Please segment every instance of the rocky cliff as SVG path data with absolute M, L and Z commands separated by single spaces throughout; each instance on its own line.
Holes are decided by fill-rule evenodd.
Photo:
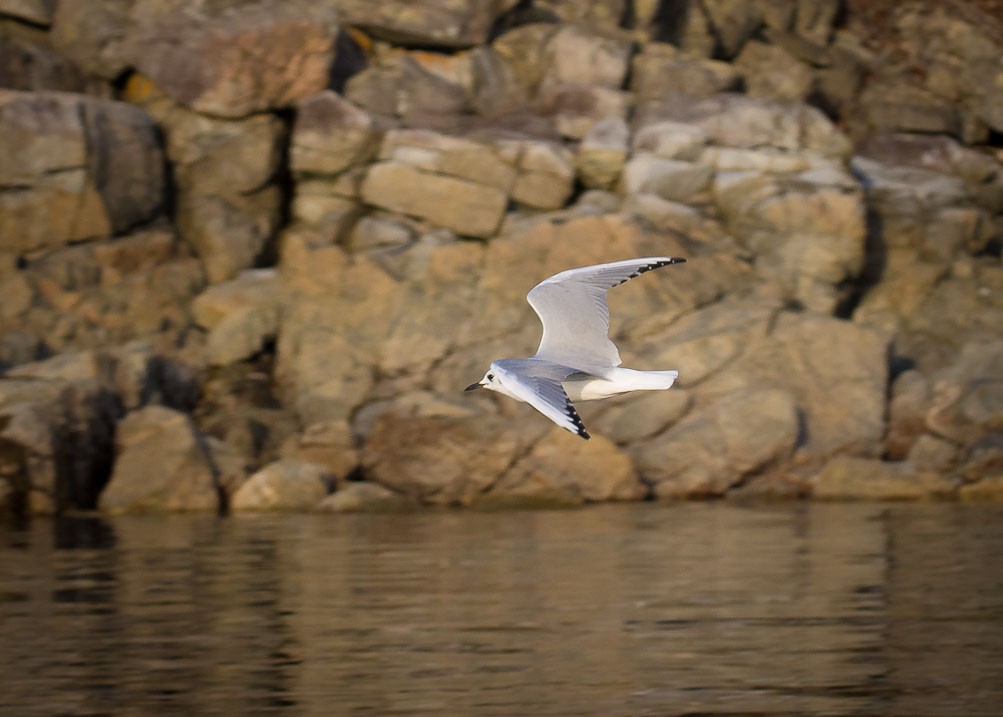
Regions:
M 997 2 L 817 0 L 471 0 L 199 0 L 0 0 L 0 436 L 0 507 L 16 511 L 107 510 L 398 509 L 417 504 L 502 505 L 729 496 L 1001 499 L 1003 488 L 1003 27 Z M 613 334 L 631 367 L 680 370 L 675 389 L 580 406 L 595 440 L 579 441 L 521 404 L 462 391 L 494 358 L 532 354 L 540 329 L 523 296 L 536 282 L 564 268 L 651 254 L 685 255 L 689 263 L 612 291 Z

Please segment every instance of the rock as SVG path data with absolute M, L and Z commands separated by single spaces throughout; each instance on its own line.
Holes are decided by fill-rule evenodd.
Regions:
M 116 457 L 110 481 L 101 494 L 98 504 L 101 510 L 112 513 L 133 512 L 201 510 L 215 511 L 220 509 L 220 492 L 204 438 L 198 434 L 189 416 L 162 406 L 148 406 L 129 413 L 119 424 L 115 437 Z
M 85 71 L 107 80 L 114 80 L 121 77 L 130 65 L 128 42 L 129 16 L 135 0 L 106 0 L 96 3 L 91 0 L 59 0 L 56 6 L 50 35 L 53 47 Z
M 810 67 L 791 55 L 783 48 L 757 41 L 749 41 L 735 60 L 735 67 L 744 79 L 747 95 L 754 97 L 761 97 L 779 102 L 805 101 L 812 92 L 815 82 L 815 76 Z
M 474 2 L 458 4 L 426 0 L 415 2 L 408 0 L 390 0 L 375 6 L 365 0 L 339 0 L 336 4 L 342 22 L 361 27 L 374 36 L 390 42 L 438 47 L 467 47 L 485 42 L 496 18 L 515 4 L 514 0 L 478 0 Z
M 40 42 L 34 42 L 28 38 L 10 37 L 0 37 L 0 87 L 15 90 L 50 90 L 87 93 L 107 97 L 110 93 L 103 83 L 85 77 L 78 67 Z
M 367 478 L 420 502 L 444 505 L 469 504 L 493 485 L 498 478 L 527 447 L 533 436 L 528 430 L 533 424 L 513 428 L 512 421 L 496 416 L 483 416 L 476 420 L 429 417 L 403 418 L 388 412 L 378 420 L 363 446 L 362 465 Z
M 0 15 L 8 15 L 33 24 L 47 26 L 51 24 L 57 3 L 56 0 L 0 0 Z
M 30 514 L 51 514 L 73 509 L 93 509 L 109 472 L 115 426 L 121 412 L 121 406 L 110 384 L 110 377 L 100 374 L 90 355 L 65 358 L 51 377 L 45 376 L 43 368 L 37 364 L 39 375 L 26 370 L 23 378 L 8 374 L 0 383 L 0 481 L 6 482 L 7 498 L 13 509 Z
M 648 43 L 633 59 L 631 69 L 631 88 L 641 103 L 660 100 L 667 95 L 678 94 L 697 96 L 711 95 L 737 89 L 741 77 L 733 66 L 724 62 L 694 56 L 665 43 Z
M 208 280 L 212 283 L 224 281 L 232 278 L 242 271 L 253 266 L 278 225 L 281 203 L 281 193 L 277 185 L 266 185 L 262 190 L 250 194 L 233 197 L 205 194 L 185 194 L 179 197 L 176 220 L 179 231 L 197 252 L 204 266 Z
M 615 32 L 620 29 L 622 19 L 626 11 L 627 4 L 626 0 L 602 0 L 596 1 L 570 0 L 540 0 L 534 3 L 534 7 L 539 7 L 541 12 L 549 13 L 563 23 L 571 23 L 606 32 Z
M 949 175 L 960 178 L 965 183 L 968 197 L 989 211 L 998 212 L 1003 210 L 1003 162 L 989 154 L 963 146 L 948 136 L 893 133 L 872 137 L 857 145 L 858 156 L 873 160 L 883 166 L 912 167 L 943 175 Z M 932 175 L 919 175 L 933 179 Z
M 420 171 L 400 162 L 380 162 L 371 166 L 365 177 L 361 190 L 364 201 L 379 207 L 424 219 L 438 226 L 445 227 L 463 235 L 478 237 L 488 237 L 496 231 L 507 204 L 507 195 L 499 189 L 451 177 Z
M 292 460 L 300 460 L 323 466 L 329 474 L 343 480 L 356 469 L 359 463 L 359 458 L 352 433 L 346 420 L 333 420 L 309 425 L 300 434 L 287 441 L 282 450 L 283 457 Z
M 673 387 L 670 391 L 636 393 L 623 398 L 617 398 L 604 401 L 599 413 L 593 418 L 592 409 L 588 406 L 582 409 L 586 414 L 585 422 L 595 434 L 600 435 L 618 444 L 632 444 L 661 433 L 686 415 L 692 404 L 692 397 L 686 390 Z
M 899 78 L 882 81 L 873 81 L 867 84 L 861 93 L 859 100 L 865 109 L 867 120 L 873 132 L 909 132 L 961 134 L 961 122 L 956 105 L 920 87 L 913 86 Z
M 371 117 L 329 89 L 300 101 L 291 137 L 290 162 L 292 171 L 300 175 L 335 175 L 370 158 L 377 150 L 378 133 Z
M 844 455 L 832 458 L 821 471 L 810 480 L 812 495 L 815 499 L 832 500 L 919 500 L 948 496 L 953 492 L 953 483 L 931 472 L 921 472 L 908 463 L 891 463 L 878 460 Z
M 997 82 L 987 82 L 986 78 L 998 75 L 1001 40 L 992 30 L 992 22 L 982 22 L 960 13 L 953 7 L 929 7 L 922 3 L 906 3 L 893 16 L 894 27 L 901 34 L 903 49 L 925 69 L 927 87 L 940 96 L 953 101 L 957 100 L 997 132 L 1003 131 L 1003 88 Z
M 617 500 L 637 500 L 645 496 L 646 489 L 638 479 L 631 460 L 610 441 L 602 436 L 595 436 L 583 446 L 578 438 L 559 428 L 553 428 L 493 484 L 487 492 L 477 499 L 477 505 L 504 505 L 579 504 L 585 502 Z
M 314 509 L 327 494 L 330 477 L 325 467 L 304 461 L 280 460 L 269 464 L 251 476 L 234 494 L 229 507 L 235 512 L 275 510 L 304 511 Z
M 660 158 L 692 161 L 700 157 L 707 142 L 707 137 L 704 131 L 693 125 L 678 122 L 664 121 L 638 127 L 630 147 L 635 154 L 649 154 Z
M 988 476 L 975 483 L 962 486 L 958 492 L 958 497 L 962 502 L 971 503 L 996 503 L 1003 502 L 1003 474 L 992 476 Z
M 545 69 L 542 80 L 542 86 L 576 85 L 595 86 L 616 89 L 622 88 L 628 69 L 631 51 L 629 40 L 611 35 L 592 34 L 582 26 L 564 25 L 550 36 L 544 50 L 543 61 Z
M 898 461 L 906 459 L 915 441 L 925 433 L 925 415 L 929 407 L 930 399 L 930 388 L 928 380 L 917 370 L 907 370 L 897 377 L 892 384 L 888 412 L 888 433 L 886 437 L 884 454 L 891 460 Z
M 582 141 L 576 156 L 576 167 L 578 175 L 588 188 L 608 189 L 613 186 L 626 160 L 629 140 L 629 128 L 621 118 L 610 118 L 596 123 Z
M 647 103 L 635 117 L 635 126 L 640 127 L 660 121 L 668 120 L 695 125 L 704 131 L 710 141 L 717 145 L 744 148 L 770 147 L 787 150 L 810 150 L 829 157 L 844 157 L 849 155 L 852 146 L 846 136 L 816 108 L 804 105 L 783 105 L 763 99 L 731 94 L 722 94 L 712 97 L 666 96 L 658 102 Z
M 840 0 L 798 0 L 794 30 L 796 34 L 817 45 L 824 46 L 828 43 L 832 33 L 834 25 L 842 7 Z
M 223 281 L 252 266 L 279 223 L 282 193 L 276 182 L 286 142 L 286 129 L 281 119 L 269 114 L 255 115 L 238 120 L 210 118 L 179 106 L 142 75 L 132 75 L 126 86 L 125 97 L 147 109 L 165 128 L 168 155 L 174 164 L 174 175 L 177 183 L 176 222 L 182 235 L 198 253 L 212 282 Z
M 721 495 L 745 475 L 785 459 L 791 454 L 799 435 L 798 408 L 788 393 L 781 390 L 765 388 L 740 391 L 726 397 L 705 409 L 694 412 L 663 434 L 632 449 L 642 479 L 652 485 L 658 498 L 673 498 Z
M 471 82 L 470 97 L 471 105 L 477 113 L 485 117 L 497 117 L 516 112 L 528 104 L 529 94 L 527 89 L 520 80 L 513 65 L 501 52 L 490 46 L 478 46 L 470 51 L 470 64 Z
M 537 99 L 537 107 L 540 114 L 549 119 L 560 134 L 571 139 L 580 139 L 586 136 L 596 123 L 610 117 L 625 119 L 632 101 L 630 93 L 605 87 L 575 84 L 550 84 L 542 88 Z
M 708 188 L 712 175 L 711 169 L 703 165 L 677 160 L 666 159 L 646 154 L 636 154 L 625 164 L 619 183 L 618 192 L 627 195 L 644 193 L 653 194 L 672 201 L 686 201 Z
M 758 28 L 762 20 L 758 4 L 733 0 L 703 0 L 703 6 L 706 13 L 712 30 L 717 39 L 720 50 L 725 57 L 731 58 L 738 54 L 745 42 Z
M 195 298 L 191 305 L 194 320 L 199 326 L 210 330 L 217 326 L 232 314 L 248 306 L 270 305 L 279 302 L 281 285 L 280 278 L 274 269 L 263 269 L 244 272 L 234 279 L 210 286 Z
M 560 145 L 544 142 L 528 142 L 508 143 L 508 148 L 518 148 L 519 153 L 517 163 L 519 173 L 512 186 L 511 195 L 513 200 L 523 205 L 538 209 L 557 209 L 563 206 L 572 192 L 574 179 L 573 157 L 570 151 Z
M 403 496 L 379 484 L 366 481 L 357 481 L 348 483 L 323 499 L 316 507 L 316 511 L 335 513 L 370 512 L 393 512 L 409 510 L 414 508 L 416 504 Z
M 259 351 L 267 341 L 274 339 L 278 332 L 280 316 L 279 300 L 280 288 L 279 280 L 274 270 L 259 270 L 252 272 L 245 272 L 235 279 L 212 286 L 197 297 L 192 304 L 193 315 L 197 323 L 208 330 L 207 347 L 209 362 L 214 365 L 225 365 L 246 359 Z
M 492 48 L 509 63 L 519 84 L 527 94 L 535 92 L 542 79 L 547 66 L 544 60 L 545 51 L 553 34 L 558 30 L 558 26 L 548 22 L 521 25 L 503 33 L 493 41 Z
M 164 199 L 163 157 L 158 145 L 155 125 L 145 113 L 122 103 L 63 93 L 0 91 L 0 152 L 7 158 L 0 171 L 0 233 L 9 252 L 26 253 L 60 246 L 72 241 L 106 237 L 152 219 L 162 210 Z
M 954 467 L 958 453 L 957 449 L 952 443 L 926 434 L 921 434 L 910 448 L 907 459 L 918 471 L 925 472 L 945 473 Z
M 839 453 L 874 456 L 880 453 L 885 431 L 887 368 L 887 337 L 848 322 L 820 315 L 780 313 L 774 320 L 766 337 L 753 342 L 721 371 L 708 378 L 701 387 L 701 394 L 710 397 L 725 396 L 741 389 L 774 387 L 789 391 L 801 411 L 805 428 L 797 449 L 799 460 L 813 461 Z
M 234 118 L 289 105 L 326 87 L 334 53 L 334 26 L 331 11 L 320 4 L 300 1 L 280 4 L 261 2 L 246 3 L 229 1 L 192 11 L 182 1 L 138 0 L 132 10 L 129 34 L 130 53 L 137 69 L 148 77 L 177 103 L 206 114 Z
M 972 341 L 964 345 L 952 363 L 940 371 L 934 379 L 933 394 L 926 416 L 926 427 L 937 435 L 962 445 L 971 445 L 988 435 L 1003 433 L 1003 382 L 998 369 L 1003 358 L 1003 341 Z

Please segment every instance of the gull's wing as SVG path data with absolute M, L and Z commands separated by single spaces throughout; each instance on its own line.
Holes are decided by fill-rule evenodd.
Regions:
M 543 325 L 543 335 L 536 357 L 583 368 L 619 366 L 621 362 L 616 345 L 608 338 L 609 314 L 606 296 L 609 289 L 648 271 L 672 264 L 686 262 L 683 258 L 661 257 L 647 257 L 591 266 L 561 272 L 541 282 L 528 293 L 527 300 L 539 316 Z
M 495 361 L 492 365 L 503 386 L 518 399 L 528 403 L 559 426 L 586 439 L 590 438 L 580 417 L 563 387 L 562 381 L 576 369 L 535 358 L 529 359 L 507 359 Z

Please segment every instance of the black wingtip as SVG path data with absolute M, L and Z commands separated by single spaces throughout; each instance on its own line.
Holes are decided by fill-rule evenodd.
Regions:
M 586 430 L 580 430 L 577 435 L 578 435 L 585 440 L 590 440 L 591 437 Z

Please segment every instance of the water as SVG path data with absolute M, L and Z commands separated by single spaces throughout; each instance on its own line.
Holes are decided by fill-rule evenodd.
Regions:
M 601 506 L 582 510 L 490 513 L 440 512 L 383 516 L 132 517 L 0 525 L 0 714 L 21 715 L 746 715 L 1003 715 L 1003 509 L 942 505 L 791 505 L 747 507 L 719 504 Z

